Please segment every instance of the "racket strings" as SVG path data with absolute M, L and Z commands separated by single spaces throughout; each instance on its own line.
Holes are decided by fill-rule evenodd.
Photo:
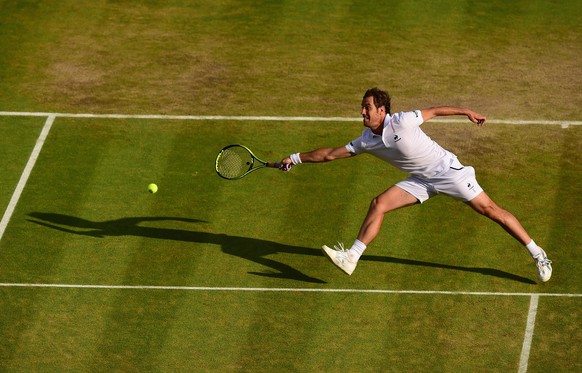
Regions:
M 223 150 L 217 162 L 217 171 L 223 176 L 227 178 L 236 178 L 241 176 L 251 168 L 252 164 L 252 159 L 248 152 L 245 149 L 237 147 L 234 147 Z

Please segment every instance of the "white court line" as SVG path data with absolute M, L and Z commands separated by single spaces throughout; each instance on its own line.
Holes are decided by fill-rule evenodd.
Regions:
M 39 136 L 27 163 L 21 175 L 20 179 L 2 218 L 0 222 L 0 240 L 1 240 L 17 204 L 35 164 L 53 123 L 55 119 L 55 115 L 49 115 Z
M 534 330 L 535 325 L 535 321 L 538 307 L 539 297 L 538 295 L 532 295 L 530 302 L 530 304 L 527 321 L 525 333 L 520 360 L 519 369 L 518 373 L 526 373 L 527 371 L 530 353 Z
M 0 287 L 29 288 L 72 288 L 76 289 L 141 290 L 168 290 L 191 291 L 200 291 L 265 292 L 307 292 L 330 293 L 367 293 L 390 294 L 407 294 L 430 295 L 465 295 L 488 296 L 526 296 L 530 297 L 534 296 L 539 297 L 582 297 L 582 294 L 554 293 L 483 292 L 453 291 L 411 290 L 369 289 L 345 289 L 323 288 L 263 288 L 241 287 L 205 287 L 183 286 L 139 285 L 101 285 L 79 284 L 54 284 L 32 283 L 0 283 Z
M 360 122 L 363 118 L 335 117 L 286 116 L 247 116 L 197 115 L 173 115 L 121 114 L 59 113 L 37 112 L 8 112 L 0 111 L 0 116 L 28 116 L 43 117 L 50 116 L 70 118 L 98 118 L 121 119 L 151 119 L 174 120 L 219 120 L 242 121 L 314 121 L 337 122 Z M 531 120 L 490 119 L 486 122 L 493 124 L 505 124 L 528 125 L 536 124 L 549 125 L 559 125 L 565 128 L 571 125 L 582 125 L 582 121 L 562 121 L 537 119 Z M 451 123 L 467 123 L 467 119 L 437 119 L 430 120 L 434 122 Z

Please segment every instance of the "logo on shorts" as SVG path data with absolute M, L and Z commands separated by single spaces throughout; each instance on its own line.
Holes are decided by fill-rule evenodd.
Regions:
M 401 139 L 398 135 L 394 135 L 394 139 L 396 143 L 397 142 L 401 140 Z
M 475 186 L 470 183 L 467 183 L 467 188 L 470 190 L 474 191 Z

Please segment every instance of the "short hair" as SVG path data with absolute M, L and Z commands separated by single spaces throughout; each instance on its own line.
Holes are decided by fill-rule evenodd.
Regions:
M 390 95 L 386 92 L 376 87 L 369 89 L 364 93 L 363 99 L 366 99 L 368 97 L 373 97 L 374 101 L 374 105 L 378 108 L 384 105 L 387 114 L 391 114 L 391 100 Z

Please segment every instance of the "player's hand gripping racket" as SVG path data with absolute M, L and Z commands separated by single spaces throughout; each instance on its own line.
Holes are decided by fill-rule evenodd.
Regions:
M 239 179 L 259 169 L 267 167 L 274 168 L 279 168 L 281 163 L 266 162 L 255 156 L 249 148 L 239 144 L 225 146 L 218 154 L 215 163 L 215 168 L 218 175 L 224 179 L 233 180 Z

